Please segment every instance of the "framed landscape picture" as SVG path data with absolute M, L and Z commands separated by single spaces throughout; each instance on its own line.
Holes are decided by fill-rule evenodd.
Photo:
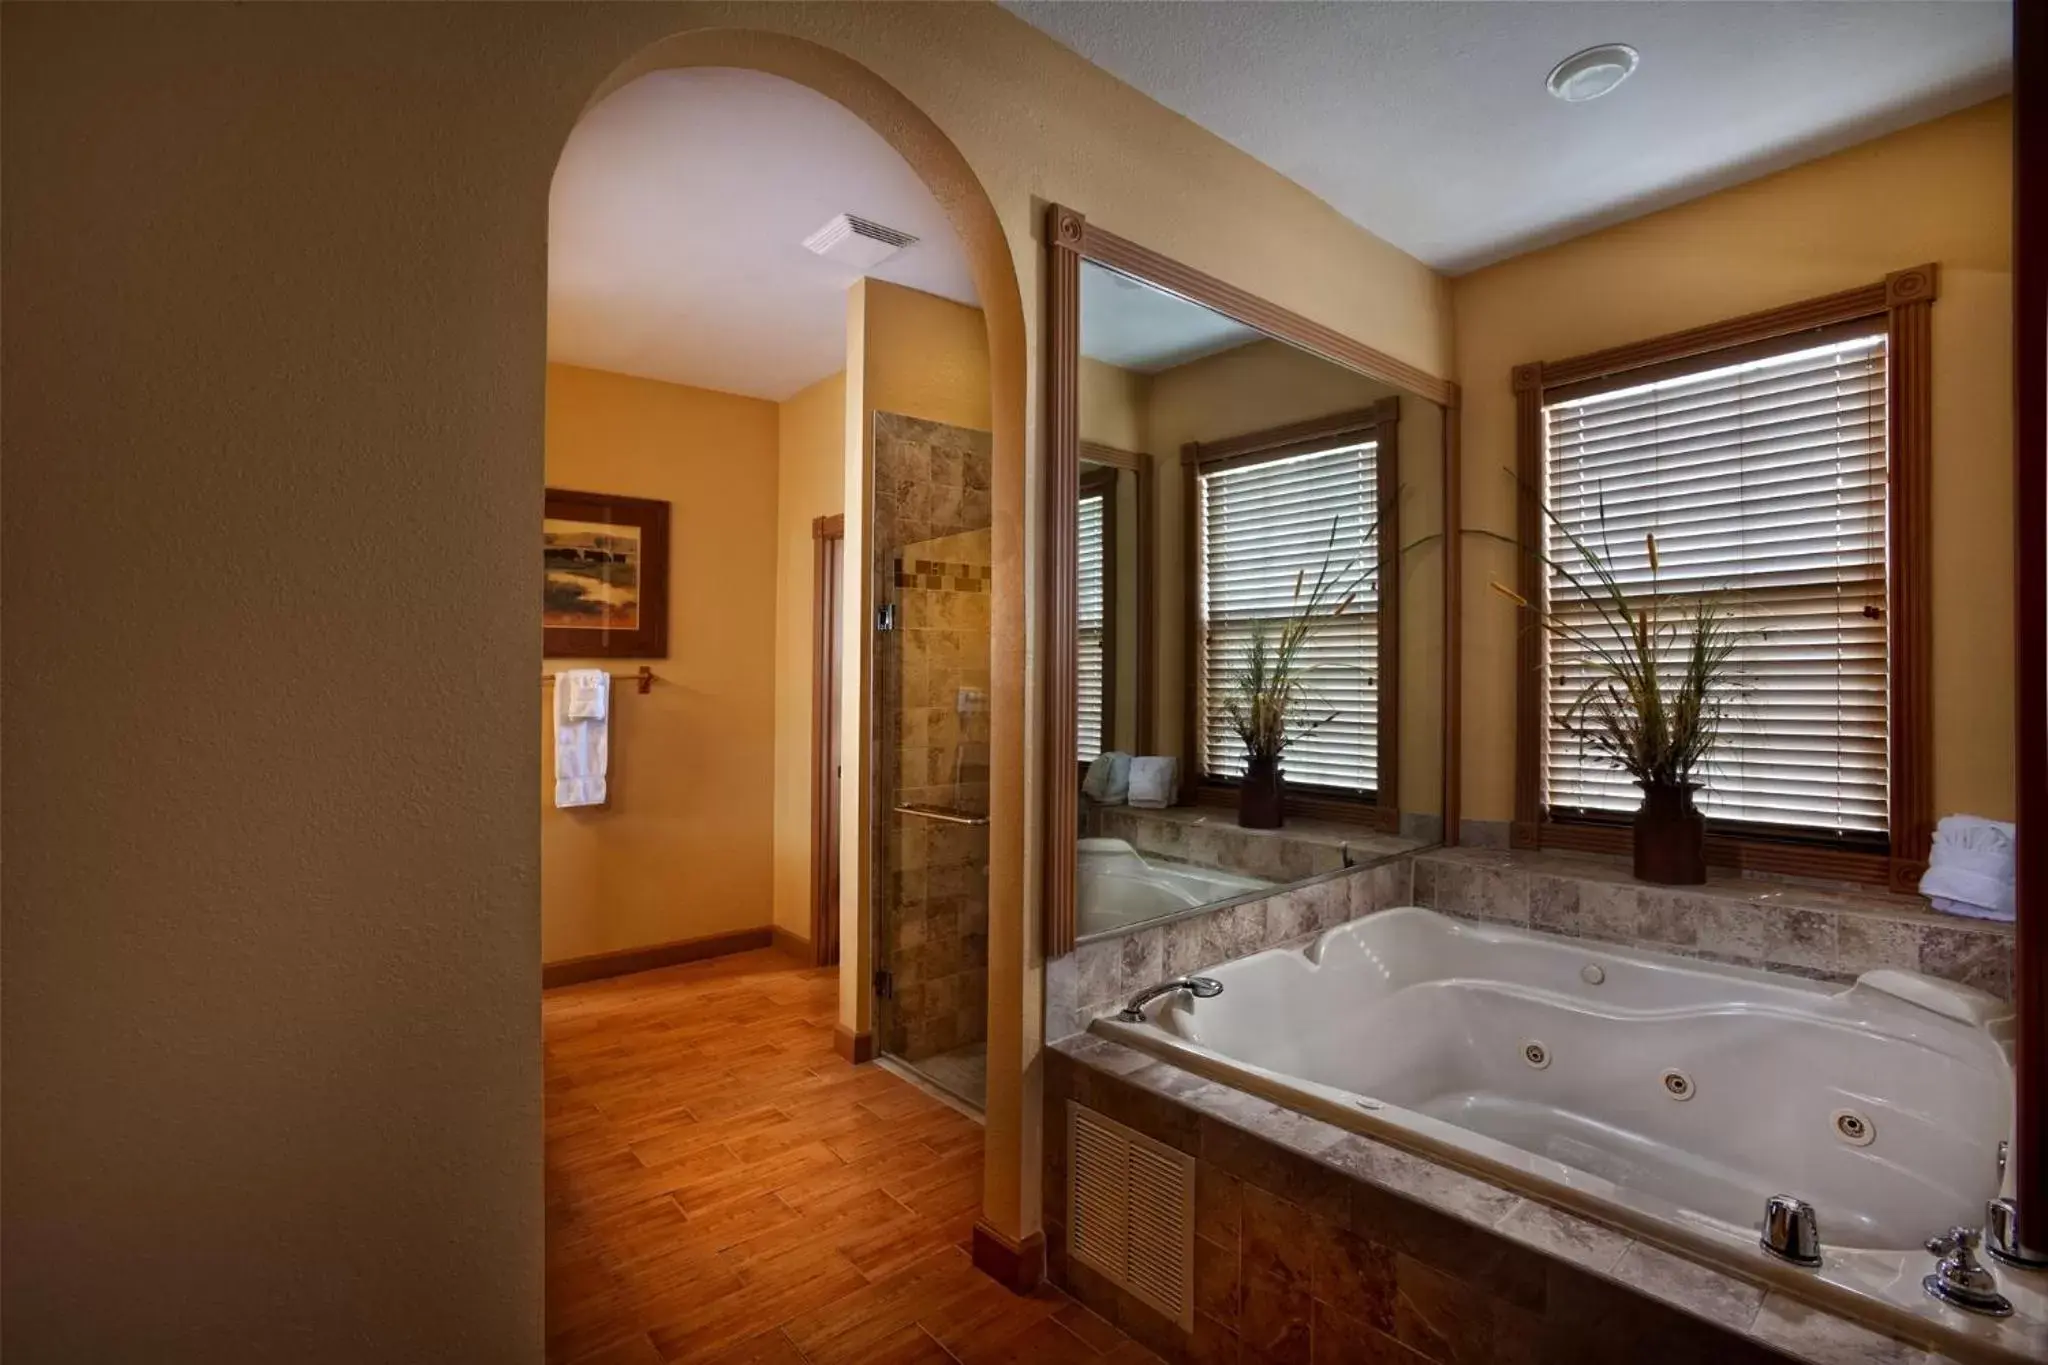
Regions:
M 548 488 L 546 492 L 543 534 L 544 578 L 543 624 L 545 657 L 667 658 L 667 600 L 670 504 L 665 501 Z

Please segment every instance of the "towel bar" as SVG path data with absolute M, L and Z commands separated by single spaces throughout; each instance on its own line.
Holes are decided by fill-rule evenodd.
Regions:
M 970 826 L 986 826 L 989 821 L 988 815 L 973 815 L 945 808 L 917 805 L 900 805 L 893 808 L 895 813 L 923 818 L 945 823 Z
M 635 690 L 641 694 L 648 694 L 656 678 L 650 667 L 643 665 L 634 674 L 611 674 L 615 681 L 630 681 L 636 684 Z M 556 682 L 557 674 L 543 674 L 540 681 L 543 686 Z

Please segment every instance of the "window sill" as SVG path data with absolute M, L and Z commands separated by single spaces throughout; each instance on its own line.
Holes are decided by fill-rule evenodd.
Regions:
M 2012 999 L 2014 925 L 1940 914 L 1922 898 L 1877 891 L 1822 887 L 1788 877 L 1714 875 L 1701 885 L 1675 887 L 1639 882 L 1620 859 L 1557 852 L 1460 848 L 1419 854 L 1416 859 L 1416 902 L 1464 917 L 1834 982 L 1852 981 L 1864 972 L 1884 968 L 1922 972 Z

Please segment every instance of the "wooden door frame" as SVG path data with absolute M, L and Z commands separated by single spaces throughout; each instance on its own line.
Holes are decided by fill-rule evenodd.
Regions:
M 2017 759 L 2017 915 L 2014 981 L 2019 1023 L 2016 1075 L 2018 1108 L 2015 1186 L 2025 1239 L 2032 1250 L 2048 1249 L 2048 7 L 2032 3 L 2015 5 L 2015 411 L 2014 444 L 2016 528 L 2015 558 Z
M 845 519 L 843 514 L 813 519 L 813 616 L 811 686 L 810 902 L 811 956 L 814 966 L 836 965 L 840 957 L 838 897 L 834 893 L 830 862 L 843 860 L 828 859 L 828 849 L 836 848 L 838 832 L 833 814 L 833 788 L 838 779 L 837 754 L 832 751 L 832 709 L 836 701 L 831 662 L 839 649 L 839 622 L 832 608 L 834 591 L 834 558 L 843 546 Z M 843 607 L 845 575 L 841 564 L 836 587 Z

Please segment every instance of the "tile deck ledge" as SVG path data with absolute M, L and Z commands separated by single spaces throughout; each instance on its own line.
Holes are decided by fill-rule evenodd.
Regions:
M 2048 1275 L 1999 1269 L 2000 1284 L 2023 1303 L 2022 1314 L 2002 1321 L 1968 1315 L 1927 1300 L 1915 1300 L 1919 1271 L 1909 1258 L 1888 1283 L 1909 1288 L 1896 1299 L 1883 1298 L 1884 1283 L 1857 1284 L 1843 1274 L 1826 1281 L 1730 1247 L 1730 1259 L 1743 1261 L 1742 1275 L 1396 1145 L 1319 1120 L 1092 1033 L 1078 1033 L 1048 1045 L 1062 1057 L 1298 1154 L 1324 1170 L 1399 1196 L 1811 1365 L 2019 1365 L 2048 1359 Z M 1840 1299 L 1859 1298 L 1882 1325 L 1845 1315 Z M 1819 1293 L 1788 1293 L 1787 1281 L 1823 1287 L 1835 1303 L 1818 1303 Z

